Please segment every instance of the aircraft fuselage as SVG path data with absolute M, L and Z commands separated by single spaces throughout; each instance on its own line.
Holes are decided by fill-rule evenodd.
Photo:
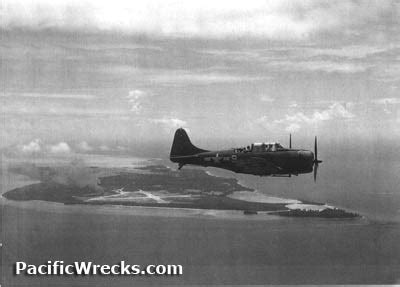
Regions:
M 313 167 L 314 155 L 311 151 L 303 150 L 288 149 L 286 150 L 265 152 L 254 152 L 250 151 L 246 152 L 235 152 L 235 150 L 208 151 L 185 157 L 171 157 L 171 161 L 175 162 L 181 165 L 186 165 L 186 164 L 227 169 L 237 173 L 251 174 L 256 175 L 284 175 L 309 173 L 313 171 Z
M 179 169 L 186 165 L 194 165 L 206 167 L 213 167 L 225 169 L 238 173 L 250 174 L 264 176 L 288 176 L 309 173 L 317 166 L 319 162 L 313 152 L 307 150 L 299 149 L 284 148 L 278 143 L 256 143 L 246 148 L 238 148 L 225 150 L 213 151 L 204 150 L 197 147 L 192 144 L 184 129 L 178 129 L 175 134 L 174 140 L 172 146 L 170 156 L 171 161 L 179 164 Z M 315 152 L 317 151 L 315 142 Z

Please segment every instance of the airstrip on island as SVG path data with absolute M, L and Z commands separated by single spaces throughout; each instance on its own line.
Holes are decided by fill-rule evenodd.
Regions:
M 336 218 L 351 218 L 358 217 L 357 214 L 324 204 L 312 202 L 303 202 L 299 200 L 285 199 L 267 196 L 247 187 L 240 185 L 236 179 L 213 176 L 202 170 L 194 169 L 174 170 L 162 165 L 140 166 L 134 171 L 123 171 L 107 176 L 101 177 L 97 186 L 79 186 L 71 182 L 62 183 L 56 182 L 50 177 L 46 180 L 9 191 L 3 194 L 6 199 L 19 201 L 38 200 L 68 204 L 103 205 L 144 206 L 149 207 L 181 208 L 227 210 L 240 210 L 249 215 L 265 213 L 283 216 Z M 46 167 L 40 172 L 47 172 Z

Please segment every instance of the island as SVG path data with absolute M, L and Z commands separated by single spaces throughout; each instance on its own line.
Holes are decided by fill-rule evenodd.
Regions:
M 47 175 L 41 178 L 41 182 L 14 189 L 2 194 L 6 199 L 19 201 L 38 200 L 70 204 L 103 205 L 116 205 L 158 207 L 227 210 L 241 210 L 247 215 L 256 215 L 262 212 L 282 216 L 338 218 L 351 218 L 358 217 L 358 215 L 338 208 L 333 208 L 323 204 L 297 201 L 294 209 L 290 201 L 268 201 L 269 196 L 261 195 L 263 200 L 255 201 L 242 196 L 238 199 L 231 196 L 235 193 L 249 194 L 257 191 L 238 183 L 237 179 L 214 176 L 200 169 L 173 170 L 166 166 L 160 165 L 137 167 L 135 171 L 121 171 L 111 175 L 100 177 L 97 184 L 92 183 L 87 185 L 82 184 L 82 179 L 78 184 L 71 180 L 59 181 L 60 176 L 54 177 L 49 176 L 50 172 L 46 167 L 38 173 Z

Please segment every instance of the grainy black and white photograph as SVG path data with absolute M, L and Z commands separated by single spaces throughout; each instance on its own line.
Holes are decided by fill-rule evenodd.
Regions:
M 229 0 L 150 0 L 146 1 L 102 0 L 0 0 L 0 145 L 1 163 L 0 286 L 80 286 L 239 285 L 400 285 L 400 4 L 397 0 Z

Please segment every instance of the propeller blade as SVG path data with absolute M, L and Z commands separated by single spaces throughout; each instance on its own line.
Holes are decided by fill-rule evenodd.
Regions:
M 289 149 L 293 148 L 292 147 L 292 142 L 291 135 L 290 133 L 289 145 Z
M 318 152 L 317 147 L 317 137 L 315 136 L 314 151 L 315 159 L 316 163 L 318 161 L 317 150 Z
M 314 166 L 314 182 L 316 182 L 317 174 L 318 167 L 318 163 L 315 163 Z
M 314 162 L 314 163 L 319 164 L 317 163 L 322 163 L 322 161 L 318 159 L 318 152 L 317 141 L 317 137 L 315 137 L 314 152 L 314 157 L 315 155 Z
M 314 158 L 315 156 L 314 161 L 314 182 L 316 182 L 317 172 L 319 163 L 322 163 L 322 161 L 318 159 L 318 153 L 317 142 L 317 138 L 315 135 L 314 152 Z

